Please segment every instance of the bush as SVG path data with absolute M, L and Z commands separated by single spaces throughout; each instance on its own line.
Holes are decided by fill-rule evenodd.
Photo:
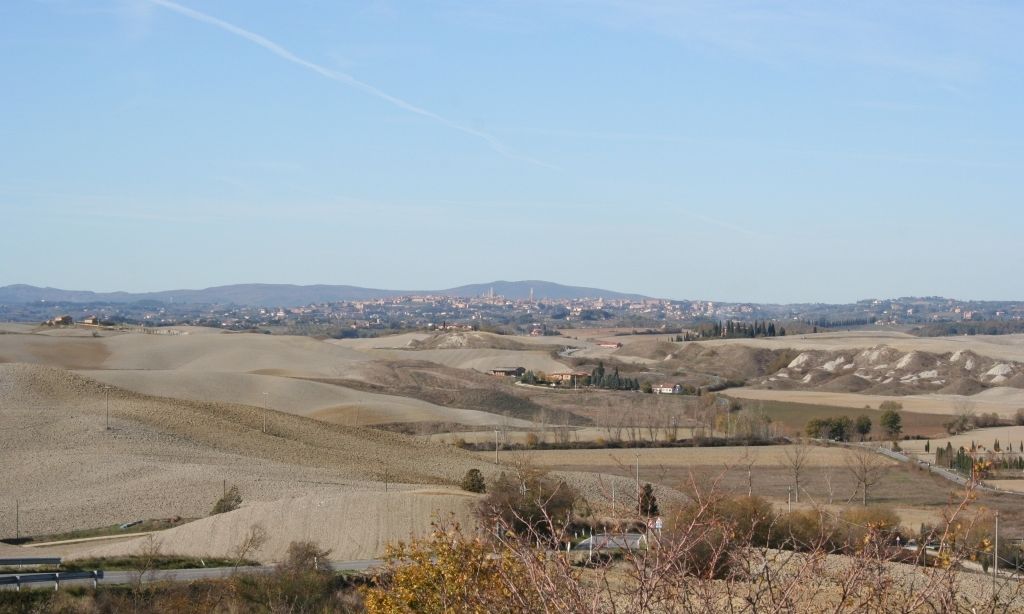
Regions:
M 659 508 L 652 484 L 648 483 L 645 483 L 642 489 L 640 503 L 640 508 L 643 514 L 650 517 L 659 515 L 660 511 Z
M 299 573 L 311 571 L 319 571 L 330 570 L 330 567 L 323 564 L 328 558 L 332 551 L 321 549 L 314 541 L 290 542 L 286 558 L 277 568 L 290 573 Z
M 551 479 L 545 472 L 529 468 L 520 468 L 516 477 L 510 477 L 503 472 L 491 486 L 488 496 L 481 502 L 479 513 L 492 527 L 494 522 L 520 536 L 534 534 L 552 536 L 570 519 L 578 497 L 577 492 L 564 482 Z
M 1024 408 L 1022 408 L 1017 410 L 1014 419 L 1016 425 L 1024 425 Z
M 527 581 L 533 577 L 528 566 L 531 561 L 507 555 L 495 558 L 492 550 L 482 541 L 462 534 L 457 527 L 452 531 L 436 530 L 432 537 L 390 547 L 385 556 L 385 567 L 376 585 L 363 591 L 366 611 L 372 613 L 417 612 L 427 614 L 490 612 L 504 614 L 549 611 L 549 604 L 541 600 L 539 591 Z M 556 592 L 563 588 L 557 582 L 551 589 Z
M 988 413 L 979 413 L 970 417 L 971 422 L 975 428 L 984 428 L 998 426 L 1001 424 L 1001 420 L 998 414 L 994 412 Z
M 808 551 L 820 548 L 830 551 L 834 549 L 838 540 L 834 528 L 825 522 L 821 514 L 814 510 L 804 510 L 791 512 L 780 516 L 771 534 L 771 544 L 775 547 L 800 551 Z
M 233 511 L 238 508 L 242 501 L 238 487 L 233 484 L 230 489 L 216 502 L 211 512 L 212 515 Z
M 486 492 L 486 487 L 484 479 L 481 472 L 477 468 L 472 468 L 467 471 L 462 480 L 460 485 L 462 489 L 468 492 L 478 493 L 482 493 Z
M 341 612 L 357 610 L 358 604 L 352 604 L 350 600 L 345 600 L 338 590 L 346 580 L 335 575 L 330 566 L 326 564 L 331 551 L 322 549 L 312 541 L 293 542 L 289 545 L 286 558 L 271 573 L 264 575 L 243 574 L 235 577 L 235 590 L 241 599 L 251 604 L 259 604 L 265 607 L 242 611 L 296 612 Z
M 863 527 L 868 527 L 887 543 L 894 541 L 899 529 L 899 517 L 894 511 L 888 508 L 881 507 L 865 508 L 861 507 L 845 510 L 840 516 L 842 522 L 838 523 L 836 529 L 841 545 L 847 553 L 853 553 L 864 544 L 868 536 L 869 530 Z
M 760 547 L 769 545 L 771 533 L 777 517 L 770 503 L 761 497 L 753 496 L 742 496 L 724 500 L 717 506 L 716 513 L 730 525 L 734 534 L 741 536 L 753 546 Z
M 891 401 L 887 401 L 880 404 L 880 409 L 888 403 L 894 404 L 889 408 L 884 410 L 879 419 L 879 423 L 889 437 L 895 441 L 899 436 L 902 431 L 902 418 L 896 406 L 903 407 L 899 404 Z

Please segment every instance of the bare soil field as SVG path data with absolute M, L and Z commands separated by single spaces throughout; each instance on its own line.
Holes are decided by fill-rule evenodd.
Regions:
M 115 334 L 108 336 L 77 338 L 59 337 L 37 334 L 26 335 L 12 334 L 0 336 L 0 362 L 34 363 L 71 369 L 158 370 L 187 370 L 233 372 L 249 372 L 265 369 L 285 369 L 304 374 L 314 374 L 326 377 L 337 377 L 367 358 L 362 353 L 303 337 L 283 337 L 253 334 L 192 334 L 180 335 L 134 334 Z
M 787 464 L 787 446 L 758 446 L 619 450 L 579 450 L 529 451 L 513 453 L 518 460 L 557 471 L 591 472 L 620 478 L 619 504 L 635 495 L 635 476 L 637 456 L 639 452 L 640 481 L 655 483 L 658 497 L 664 488 L 683 493 L 712 490 L 745 496 L 749 490 L 781 508 L 788 505 L 793 476 Z M 891 460 L 884 460 L 885 471 L 880 482 L 869 490 L 869 505 L 881 505 L 895 509 L 908 529 L 917 530 L 922 522 L 936 522 L 949 505 L 963 500 L 963 488 L 944 479 Z M 859 486 L 848 466 L 854 452 L 838 446 L 813 446 L 801 479 L 801 505 L 845 507 L 859 505 Z M 1024 537 L 1024 498 L 1008 495 L 981 494 L 973 507 L 1001 510 L 1007 537 Z M 601 491 L 605 507 L 611 504 L 611 489 L 607 486 Z M 479 453 L 481 459 L 487 458 L 488 453 Z
M 513 385 L 511 381 L 479 373 L 494 367 L 521 366 L 549 372 L 570 369 L 549 351 L 561 338 L 480 338 L 464 345 L 425 335 L 323 342 L 312 338 L 229 333 L 187 328 L 174 335 L 104 333 L 99 337 L 29 334 L 16 327 L 0 335 L 0 364 L 0 373 L 0 465 L 14 468 L 11 479 L 0 487 L 0 536 L 13 535 L 12 499 L 20 500 L 22 533 L 37 534 L 108 525 L 143 518 L 200 517 L 208 513 L 226 483 L 241 487 L 245 513 L 201 521 L 175 539 L 184 546 L 226 548 L 259 517 L 271 534 L 315 535 L 342 552 L 369 553 L 386 540 L 407 537 L 432 511 L 460 509 L 467 498 L 456 493 L 405 495 L 406 491 L 456 483 L 469 468 L 480 468 L 488 478 L 520 461 L 545 466 L 583 492 L 596 510 L 608 510 L 610 483 L 624 494 L 632 485 L 633 451 L 500 452 L 503 467 L 495 467 L 492 454 L 474 455 L 427 439 L 351 427 L 355 425 L 409 423 L 451 424 L 478 430 L 454 436 L 491 441 L 494 426 L 511 432 L 509 442 L 543 431 L 541 425 L 572 425 L 580 437 L 607 437 L 612 418 L 623 415 L 658 429 L 673 419 L 684 437 L 699 398 L 597 390 L 575 391 Z M 681 501 L 680 491 L 717 480 L 728 489 L 745 492 L 748 478 L 739 448 L 641 449 L 641 480 L 657 483 L 660 500 Z M 914 513 L 931 514 L 949 499 L 948 485 L 899 469 L 891 470 L 872 498 Z M 855 489 L 841 449 L 816 449 L 804 487 L 814 500 L 846 500 Z M 352 536 L 344 522 L 336 533 L 317 533 L 317 514 L 389 515 L 367 502 L 381 492 L 384 479 L 401 492 L 392 503 L 396 533 L 375 528 L 364 536 Z M 658 378 L 674 376 L 680 367 L 669 343 L 658 336 L 614 337 L 625 344 L 618 352 L 633 348 Z M 785 499 L 789 478 L 777 447 L 752 448 L 757 486 L 777 503 Z M 979 400 L 1001 397 L 1009 409 L 1014 389 L 994 388 L 970 397 L 977 411 L 992 411 Z M 761 368 L 776 350 L 755 353 L 737 344 L 735 352 L 751 359 L 739 369 Z M 851 393 L 843 405 L 851 409 L 879 403 Z M 110 389 L 111 431 L 104 430 L 106 384 Z M 932 421 L 941 413 L 932 409 L 904 419 Z M 790 407 L 792 420 L 802 423 L 814 416 Z M 410 342 L 437 341 L 428 349 L 409 349 Z M 564 344 L 585 347 L 592 341 L 566 340 Z M 909 408 L 912 397 L 893 397 Z
M 374 350 L 370 352 L 374 359 L 399 360 L 423 360 L 454 368 L 486 372 L 492 369 L 507 367 L 520 367 L 537 372 L 553 373 L 569 371 L 570 367 L 552 357 L 549 351 L 523 350 L 483 349 L 443 349 L 421 350 Z
M 883 344 L 902 352 L 918 351 L 936 354 L 953 353 L 960 351 L 970 351 L 993 359 L 1024 362 L 1024 334 L 1004 335 L 980 335 L 945 337 L 919 337 L 895 331 L 854 331 L 753 339 L 708 340 L 699 342 L 713 347 L 736 345 L 773 349 L 817 350 L 828 351 L 864 349 Z
M 408 334 L 374 339 L 330 340 L 329 344 L 344 348 L 357 349 L 378 360 L 417 361 L 428 361 L 450 367 L 484 372 L 503 367 L 522 367 L 529 370 L 549 373 L 566 371 L 570 368 L 564 363 L 553 358 L 552 353 L 564 345 L 559 337 L 516 337 L 469 331 L 431 334 Z
M 205 518 L 155 534 L 152 539 L 163 554 L 186 556 L 235 558 L 239 548 L 254 526 L 266 531 L 266 542 L 248 557 L 265 563 L 280 561 L 285 557 L 289 543 L 296 541 L 311 541 L 331 551 L 331 558 L 337 560 L 359 560 L 382 557 L 388 544 L 429 535 L 435 521 L 456 521 L 470 534 L 476 525 L 474 510 L 480 496 L 451 489 L 422 489 L 384 492 L 381 486 L 373 490 L 352 489 L 340 494 L 309 495 L 246 505 L 237 510 Z M 132 555 L 151 545 L 149 537 L 141 537 L 112 544 L 94 545 L 90 548 L 75 550 L 70 558 Z
M 852 408 L 868 406 L 876 409 L 883 401 L 894 401 L 902 404 L 904 411 L 937 414 L 953 415 L 966 403 L 980 413 L 994 412 L 1003 417 L 1012 417 L 1020 407 L 1024 407 L 1024 390 L 1006 388 L 990 389 L 972 396 L 952 395 L 936 395 L 875 396 L 854 393 L 795 390 L 769 390 L 756 388 L 742 387 L 729 389 L 725 394 L 742 399 L 789 402 L 813 405 L 821 405 Z
M 746 458 L 755 458 L 758 466 L 784 466 L 790 446 L 777 445 L 773 446 L 732 446 L 710 447 L 595 450 L 543 450 L 519 452 L 537 466 L 556 466 L 570 468 L 623 465 L 630 468 L 634 468 L 638 454 L 641 467 L 680 467 L 684 468 L 700 465 L 722 467 L 735 466 L 747 462 Z M 849 450 L 839 447 L 815 447 L 811 448 L 808 460 L 808 467 L 836 467 L 845 466 L 845 462 L 852 454 Z
M 742 404 L 764 412 L 772 421 L 779 433 L 792 436 L 801 436 L 805 434 L 805 427 L 811 418 L 826 419 L 845 417 L 854 419 L 860 416 L 867 416 L 872 422 L 872 432 L 867 436 L 877 440 L 885 437 L 879 425 L 882 412 L 876 408 L 866 409 L 862 407 L 846 407 L 826 405 L 818 405 L 770 400 L 745 400 Z M 949 415 L 917 412 L 902 412 L 902 434 L 911 437 L 937 437 L 947 434 L 944 425 L 949 419 Z M 732 389 L 722 393 L 728 395 Z
M 476 426 L 497 425 L 503 422 L 501 416 L 481 411 L 443 407 L 410 397 L 371 393 L 335 385 L 302 379 L 258 374 L 184 370 L 163 371 L 83 370 L 81 374 L 100 382 L 147 395 L 207 402 L 238 403 L 259 407 L 265 405 L 271 409 L 345 425 L 361 426 L 397 422 L 448 422 Z M 532 426 L 529 421 L 513 420 L 509 423 L 518 426 Z
M 931 452 L 927 453 L 923 450 L 926 442 L 921 440 L 909 440 L 900 442 L 900 447 L 904 452 L 916 455 L 925 460 L 934 462 L 935 450 L 939 447 L 946 447 L 947 443 L 952 445 L 955 450 L 962 446 L 969 450 L 973 442 L 983 454 L 992 451 L 996 440 L 1000 441 L 1000 448 L 1003 453 L 1018 455 L 1024 454 L 1020 448 L 1024 442 L 1024 426 L 1006 426 L 971 430 L 957 435 L 943 434 L 928 441 Z
M 239 485 L 246 500 L 267 501 L 314 492 L 327 492 L 383 479 L 386 472 L 391 482 L 452 484 L 477 462 L 474 457 L 453 448 L 384 432 L 344 427 L 245 405 L 188 401 L 147 396 L 118 389 L 110 390 L 111 431 L 105 431 L 105 395 L 100 383 L 66 371 L 36 365 L 0 365 L 0 416 L 5 428 L 0 431 L 0 463 L 9 470 L 3 488 L 4 502 L 20 499 L 22 531 L 31 535 L 113 524 L 141 518 L 204 516 L 221 493 L 224 482 Z M 0 507 L 0 534 L 14 534 L 13 505 Z M 266 415 L 267 433 L 262 431 Z
M 450 446 L 381 431 L 348 427 L 237 403 L 175 399 L 114 388 L 109 390 L 110 430 L 105 430 L 107 395 L 101 382 L 60 368 L 21 364 L 1 364 L 0 377 L 0 464 L 7 469 L 0 507 L 0 536 L 14 535 L 14 499 L 19 501 L 21 534 L 45 534 L 104 526 L 145 518 L 201 517 L 208 513 L 226 485 L 238 485 L 247 505 L 306 496 L 339 496 L 357 489 L 381 489 L 386 480 L 393 489 L 408 490 L 424 484 L 452 485 L 471 468 L 480 468 L 490 479 L 498 469 L 491 463 Z M 600 476 L 567 471 L 560 475 L 586 494 L 599 492 Z
M 527 445 L 529 435 L 536 436 L 541 443 L 552 443 L 558 440 L 550 429 L 543 429 L 539 428 L 528 430 L 502 429 L 499 433 L 499 441 L 501 445 L 510 444 Z M 495 438 L 494 429 L 439 433 L 429 435 L 433 440 L 445 442 L 451 444 L 461 440 L 467 443 L 493 443 Z M 608 434 L 605 429 L 597 427 L 585 427 L 579 428 L 571 427 L 567 439 L 572 442 L 592 442 L 603 439 L 607 440 Z M 674 431 L 677 438 L 684 439 L 692 437 L 696 430 L 689 428 L 679 428 Z M 660 441 L 668 437 L 668 429 L 655 429 L 655 437 Z M 649 437 L 645 428 L 645 440 Z

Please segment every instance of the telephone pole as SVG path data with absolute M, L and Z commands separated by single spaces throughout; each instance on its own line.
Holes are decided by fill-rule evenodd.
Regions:
M 499 461 L 498 459 L 499 441 L 498 439 L 499 435 L 499 431 L 500 430 L 496 429 L 494 430 L 495 434 L 495 462 L 497 465 Z
M 109 416 L 109 394 L 110 386 L 104 386 L 105 398 L 106 415 L 106 419 L 105 430 L 110 431 Z
M 263 391 L 263 410 L 264 408 L 263 417 L 263 426 L 262 431 L 264 434 L 267 433 L 267 425 L 268 397 L 268 393 Z
M 993 567 L 992 590 L 992 599 L 994 605 L 997 595 L 997 583 L 999 564 L 999 512 L 998 509 L 995 513 L 995 532 L 993 556 Z
M 642 499 L 640 487 L 639 468 L 639 461 L 640 455 L 638 451 L 635 452 L 636 460 L 636 482 L 637 496 L 638 516 L 642 516 Z

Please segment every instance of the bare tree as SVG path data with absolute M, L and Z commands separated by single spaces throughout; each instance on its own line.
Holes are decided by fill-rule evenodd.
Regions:
M 672 442 L 678 440 L 680 422 L 680 418 L 674 410 L 670 408 L 665 408 L 662 415 L 663 421 L 663 427 L 666 441 Z
M 265 543 L 267 538 L 267 532 L 262 524 L 258 524 L 251 525 L 242 539 L 232 550 L 232 557 L 234 561 L 233 569 L 236 569 L 250 557 L 260 551 Z
M 151 534 L 144 537 L 135 557 L 136 568 L 130 574 L 130 582 L 132 586 L 132 590 L 137 600 L 143 597 L 142 587 L 145 582 L 153 580 L 159 562 L 163 555 L 161 541 Z
M 806 468 L 812 448 L 804 439 L 798 438 L 793 444 L 786 446 L 785 451 L 786 464 L 788 467 L 793 478 L 795 493 L 795 501 L 799 504 L 800 496 L 800 478 Z
M 751 450 L 750 446 L 744 446 L 744 453 L 740 460 L 740 465 L 745 468 L 747 476 L 747 482 L 748 490 L 747 495 L 748 497 L 752 496 L 753 487 L 752 470 L 757 461 L 757 454 Z
M 649 441 L 653 443 L 657 441 L 660 424 L 660 420 L 658 420 L 658 410 L 655 408 L 645 413 L 646 429 Z
M 642 437 L 642 428 L 638 422 L 637 416 L 630 414 L 629 417 L 624 419 L 624 420 L 627 425 L 627 432 L 630 442 L 633 447 L 636 447 Z
M 867 506 L 868 491 L 881 480 L 887 468 L 887 463 L 885 458 L 869 449 L 857 446 L 846 460 L 847 467 L 853 476 L 862 495 L 862 505 Z
M 547 408 L 542 407 L 537 411 L 536 420 L 539 424 L 539 441 L 542 443 L 546 443 L 549 423 L 549 416 Z

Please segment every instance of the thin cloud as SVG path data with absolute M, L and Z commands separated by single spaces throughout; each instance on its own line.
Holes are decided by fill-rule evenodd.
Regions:
M 519 154 L 512 151 L 493 135 L 446 118 L 388 93 L 372 85 L 359 80 L 346 73 L 331 69 L 298 56 L 279 44 L 260 35 L 215 17 L 169 0 L 148 0 L 152 3 L 177 13 L 190 19 L 211 25 L 244 39 L 265 49 L 285 60 L 307 69 L 324 77 L 341 83 L 383 100 L 405 111 L 425 117 L 452 129 L 481 139 L 494 151 L 510 159 L 521 161 L 552 169 L 558 168 L 533 158 Z
M 683 215 L 710 224 L 718 226 L 723 229 L 736 233 L 746 235 L 753 238 L 763 238 L 761 234 L 726 221 L 692 212 L 691 210 L 681 210 Z

